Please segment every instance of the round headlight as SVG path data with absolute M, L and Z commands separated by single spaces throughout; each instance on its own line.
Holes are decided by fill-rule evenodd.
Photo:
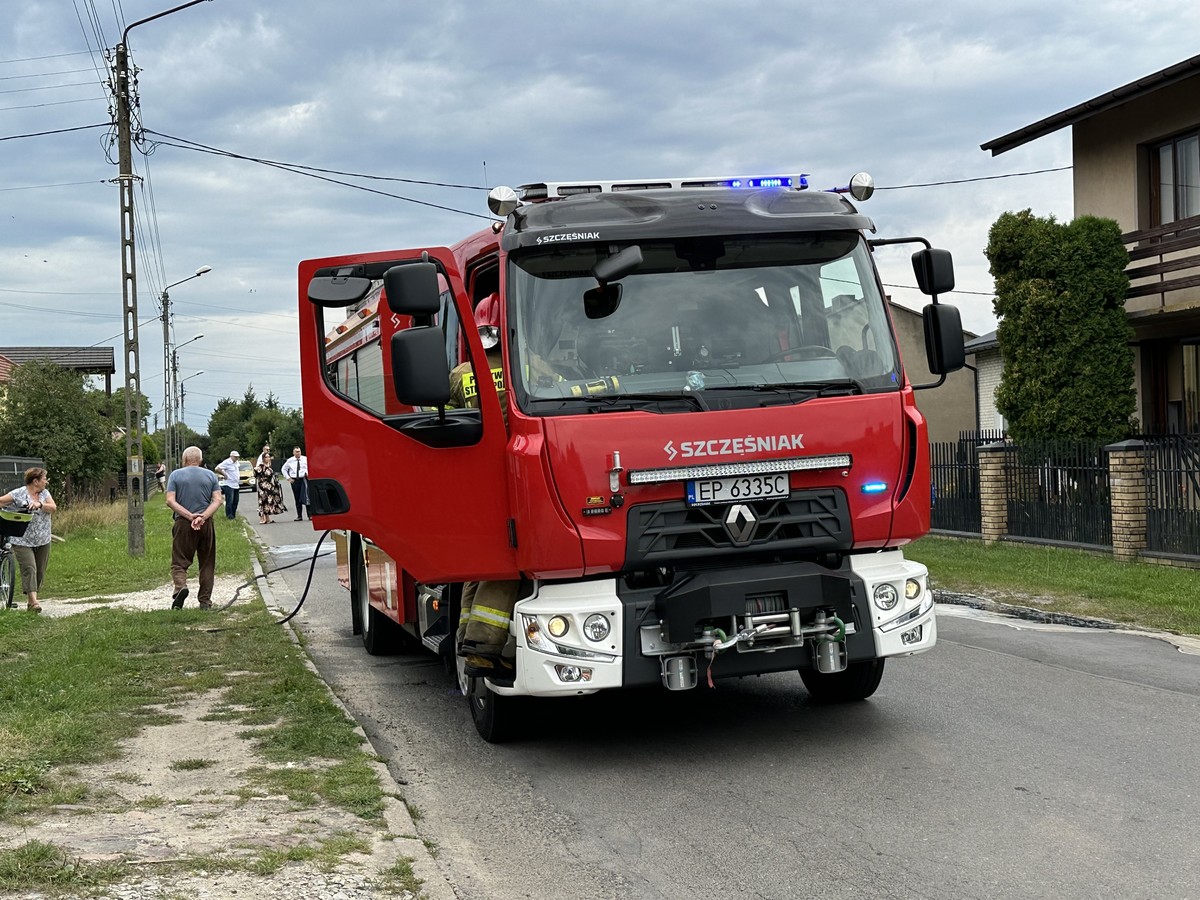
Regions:
M 547 624 L 547 629 L 551 636 L 558 638 L 562 638 L 569 630 L 569 621 L 565 616 L 557 615 L 550 618 Z
M 583 625 L 583 629 L 584 633 L 589 640 L 596 642 L 602 641 L 609 635 L 611 627 L 608 619 L 603 614 L 593 614 L 586 619 Z
M 905 596 L 907 600 L 914 600 L 921 594 L 922 590 L 921 583 L 916 579 L 907 579 L 905 585 Z
M 895 607 L 899 599 L 898 592 L 892 584 L 888 583 L 881 583 L 874 588 L 874 600 L 876 605 L 883 610 L 889 610 Z

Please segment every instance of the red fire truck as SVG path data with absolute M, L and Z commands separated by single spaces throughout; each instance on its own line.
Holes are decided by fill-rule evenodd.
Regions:
M 340 577 L 350 592 L 353 628 L 371 654 L 408 640 L 452 659 L 462 585 L 471 581 L 520 581 L 508 647 L 516 666 L 513 682 L 458 676 L 479 733 L 499 741 L 518 727 L 524 697 L 562 697 L 648 684 L 682 691 L 729 677 L 795 670 L 816 702 L 860 700 L 878 688 L 886 658 L 927 652 L 937 640 L 927 568 L 905 557 L 901 547 L 929 530 L 930 488 L 926 426 L 914 402 L 915 386 L 903 368 L 872 249 L 882 244 L 917 243 L 912 262 L 920 288 L 933 299 L 923 312 L 929 370 L 944 377 L 964 364 L 959 312 L 936 298 L 953 287 L 951 256 L 920 238 L 874 238 L 874 224 L 854 206 L 874 191 L 870 177 L 860 173 L 846 187 L 809 191 L 806 176 L 541 183 L 490 191 L 491 224 L 459 243 L 307 260 L 299 265 L 300 340 L 312 507 L 318 526 L 337 533 Z M 472 313 L 491 294 L 499 299 L 502 363 L 489 363 Z M 448 408 L 451 370 L 464 363 L 477 393 L 477 408 Z

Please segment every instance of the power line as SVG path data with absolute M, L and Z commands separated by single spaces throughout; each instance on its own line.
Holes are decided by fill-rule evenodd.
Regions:
M 94 51 L 90 50 L 84 50 L 43 56 L 0 60 L 0 65 L 61 58 L 79 55 L 89 55 Z
M 375 175 L 351 172 L 278 161 L 239 154 L 151 130 L 145 128 L 145 133 L 190 145 L 181 149 L 195 148 L 222 155 L 273 166 L 287 167 L 291 169 L 374 180 L 404 183 L 418 185 L 484 191 L 489 189 L 481 186 L 423 180 L 400 177 Z
M 59 89 L 80 86 L 89 86 L 93 83 L 88 81 L 86 82 L 81 82 L 51 85 L 12 89 L 0 90 L 0 95 L 4 94 Z
M 969 183 L 982 181 L 1002 179 L 1070 170 L 1074 166 L 1063 166 L 1061 167 L 1022 172 L 962 179 L 923 183 L 888 186 L 877 186 L 876 191 L 941 186 Z
M 83 102 L 94 102 L 105 98 L 81 98 L 73 100 L 57 101 L 38 104 L 6 107 L 0 107 L 0 111 L 10 111 L 41 108 Z
M 492 221 L 491 216 L 421 200 L 331 178 L 308 171 L 299 166 L 246 156 L 197 144 L 191 146 L 181 143 L 172 143 L 176 138 L 170 140 L 153 142 L 157 145 L 171 146 L 176 148 L 249 161 L 334 184 L 431 208 Z M 162 137 L 170 137 L 147 129 L 145 133 L 156 134 Z M 407 180 L 412 183 L 437 185 L 433 182 L 418 182 Z
M 85 69 L 66 70 L 57 72 L 28 74 L 26 75 L 0 76 L 0 81 L 46 77 L 53 77 L 63 75 L 76 74 L 93 71 L 85 68 Z
M 108 185 L 107 181 L 84 181 L 82 182 L 62 183 L 39 185 L 33 185 L 17 187 L 0 188 L 0 192 L 6 192 L 28 190 L 47 188 L 54 188 L 68 186 L 91 185 Z

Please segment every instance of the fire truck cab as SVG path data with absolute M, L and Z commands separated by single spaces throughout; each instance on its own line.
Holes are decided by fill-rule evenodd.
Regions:
M 930 478 L 925 424 L 901 358 L 871 249 L 882 243 L 914 242 L 917 284 L 934 299 L 924 312 L 929 370 L 943 377 L 964 364 L 958 311 L 936 299 L 954 286 L 951 257 L 920 238 L 873 239 L 874 225 L 854 206 L 874 190 L 868 175 L 829 191 L 810 191 L 805 176 L 531 184 L 489 194 L 493 223 L 458 244 L 306 260 L 299 267 L 300 340 L 312 510 L 320 528 L 337 529 L 341 578 L 350 591 L 353 623 L 369 652 L 383 652 L 403 636 L 453 659 L 461 586 L 469 581 L 520 581 L 508 642 L 516 674 L 510 683 L 460 676 L 479 733 L 499 741 L 517 728 L 520 697 L 563 697 L 647 684 L 683 691 L 727 677 L 795 670 L 817 701 L 863 700 L 876 690 L 887 658 L 925 652 L 936 643 L 936 622 L 926 568 L 900 549 L 929 530 Z M 488 356 L 473 321 L 474 306 L 493 294 L 501 305 L 500 346 Z M 451 408 L 451 373 L 469 381 L 470 405 Z

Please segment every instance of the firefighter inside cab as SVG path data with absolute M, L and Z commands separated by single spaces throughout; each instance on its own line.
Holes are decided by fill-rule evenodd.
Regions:
M 487 677 L 500 684 L 513 683 L 515 647 L 509 644 L 509 627 L 520 584 L 520 580 L 469 582 L 463 585 L 460 616 L 456 636 L 457 655 L 464 657 L 466 674 L 475 677 Z M 500 336 L 500 307 L 498 294 L 492 292 L 480 301 L 474 311 L 475 323 L 487 355 L 488 367 L 499 395 L 507 426 L 507 416 Z M 479 408 L 478 391 L 470 362 L 463 362 L 451 371 L 449 408 Z

